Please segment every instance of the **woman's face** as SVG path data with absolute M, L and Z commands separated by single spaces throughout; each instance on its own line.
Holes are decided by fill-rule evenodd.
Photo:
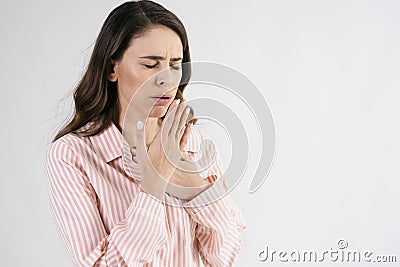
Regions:
M 114 64 L 114 72 L 110 74 L 109 80 L 117 83 L 119 101 L 121 106 L 121 112 L 125 112 L 133 96 L 129 113 L 133 108 L 135 113 L 139 113 L 140 116 L 147 116 L 157 118 L 162 117 L 166 112 L 168 107 L 174 100 L 182 74 L 181 66 L 183 54 L 183 47 L 179 36 L 172 30 L 164 26 L 157 25 L 147 31 L 142 35 L 134 39 L 123 55 L 122 59 Z M 160 101 L 157 97 L 164 94 L 169 95 L 170 99 Z

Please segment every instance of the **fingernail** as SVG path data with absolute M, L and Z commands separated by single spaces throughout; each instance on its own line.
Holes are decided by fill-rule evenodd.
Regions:
M 139 120 L 138 122 L 137 120 L 137 129 L 141 130 L 142 128 L 143 130 L 143 122 Z
M 176 102 L 177 105 L 179 105 L 181 99 L 178 99 Z
M 188 108 L 190 107 L 186 108 L 185 113 L 186 114 L 188 114 L 190 112 L 190 108 Z

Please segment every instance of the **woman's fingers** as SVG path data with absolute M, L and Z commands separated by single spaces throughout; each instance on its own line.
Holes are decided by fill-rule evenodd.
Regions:
M 186 127 L 184 126 L 188 125 L 185 123 L 187 122 L 190 111 L 190 107 L 189 107 L 186 105 L 185 104 L 184 110 L 179 121 L 179 122 L 176 134 L 177 134 L 177 139 L 180 140 L 183 138 L 184 132 L 185 130 L 186 132 Z
M 170 130 L 174 120 L 176 109 L 180 101 L 180 99 L 177 99 L 173 101 L 173 102 L 168 109 L 168 110 L 162 123 L 161 130 L 161 141 L 164 142 L 168 142 L 169 138 L 168 137 Z
M 147 158 L 147 153 L 144 138 L 144 124 L 141 120 L 137 121 L 137 125 L 136 135 L 137 145 L 136 149 L 137 155 L 140 161 L 143 161 L 139 164 L 147 164 L 146 160 Z
M 175 116 L 177 109 L 176 107 L 179 105 L 180 99 L 175 99 L 169 107 L 162 124 L 163 136 L 163 137 L 168 135 L 173 124 Z
M 173 122 L 170 129 L 169 134 L 171 136 L 175 137 L 177 132 L 178 127 L 181 116 L 182 118 L 182 113 L 184 110 L 185 105 L 183 103 L 179 105 L 179 102 L 178 105 L 176 109 L 176 111 L 174 115 Z
M 187 124 L 184 129 L 182 136 L 180 140 L 181 140 L 180 143 L 180 150 L 182 151 L 186 144 L 190 133 L 191 127 L 191 125 L 189 124 Z
M 162 137 L 167 138 L 168 136 L 175 137 L 179 143 L 182 137 L 184 128 L 190 113 L 190 108 L 186 104 L 182 103 L 180 105 L 180 99 L 173 102 L 169 108 L 164 120 L 163 125 L 163 133 Z

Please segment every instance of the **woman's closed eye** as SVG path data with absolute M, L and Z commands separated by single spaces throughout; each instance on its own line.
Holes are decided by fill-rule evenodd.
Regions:
M 176 70 L 179 70 L 181 68 L 181 64 L 172 64 L 169 66 Z
M 181 68 L 181 64 L 171 64 L 170 67 L 176 70 L 179 70 Z M 160 63 L 157 63 L 153 65 L 144 64 L 145 67 L 149 69 L 153 69 Z
M 149 69 L 153 69 L 154 68 L 159 64 L 157 63 L 153 65 L 144 64 L 145 67 Z

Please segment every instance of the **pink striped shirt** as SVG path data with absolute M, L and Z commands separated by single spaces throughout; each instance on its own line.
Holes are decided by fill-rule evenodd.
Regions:
M 112 122 L 107 129 L 96 136 L 81 138 L 69 133 L 52 143 L 47 153 L 46 166 L 49 185 L 49 204 L 54 215 L 56 224 L 65 245 L 76 266 L 169 266 L 173 267 L 200 266 L 200 258 L 205 266 L 232 266 L 240 250 L 241 243 L 240 232 L 247 227 L 239 209 L 234 204 L 229 194 L 206 206 L 195 205 L 212 200 L 226 190 L 224 179 L 219 179 L 209 188 L 190 201 L 184 201 L 166 193 L 165 197 L 166 203 L 157 200 L 151 195 L 140 190 L 139 185 L 141 179 L 135 155 L 135 150 L 131 149 L 117 127 Z M 193 124 L 185 149 L 191 153 L 198 153 L 201 140 L 208 137 L 201 127 Z M 216 159 L 204 175 L 216 174 L 219 178 L 223 170 L 218 153 Z

